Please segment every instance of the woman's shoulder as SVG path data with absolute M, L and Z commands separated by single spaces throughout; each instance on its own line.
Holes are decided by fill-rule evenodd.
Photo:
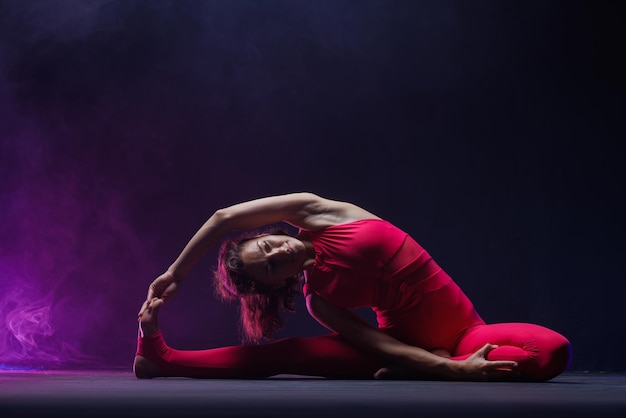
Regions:
M 373 218 L 363 218 L 351 220 L 341 223 L 337 223 L 329 224 L 323 228 L 311 230 L 304 229 L 300 229 L 297 235 L 310 238 L 315 237 L 329 237 L 336 236 L 343 240 L 349 236 L 376 235 L 387 236 L 391 230 L 402 232 L 396 227 L 388 221 L 378 217 Z
M 320 197 L 314 204 L 310 206 L 308 215 L 299 226 L 303 229 L 313 231 L 319 231 L 331 227 L 351 223 L 356 221 L 372 219 L 382 220 L 381 218 L 369 211 L 355 204 L 348 202 L 329 199 Z

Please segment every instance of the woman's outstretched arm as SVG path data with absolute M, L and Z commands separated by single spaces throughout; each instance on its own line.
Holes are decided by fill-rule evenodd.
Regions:
M 486 380 L 505 376 L 513 372 L 517 363 L 510 361 L 490 361 L 486 359 L 487 353 L 497 346 L 491 344 L 487 344 L 474 354 L 465 360 L 457 361 L 435 355 L 423 349 L 403 343 L 376 328 L 371 326 L 348 310 L 334 306 L 315 293 L 307 295 L 306 302 L 309 313 L 320 323 L 331 330 L 339 334 L 356 347 L 366 350 L 387 360 L 392 364 L 401 366 L 429 376 L 453 380 Z
M 257 199 L 237 204 L 217 210 L 200 228 L 193 236 L 170 267 L 150 284 L 146 300 L 139 313 L 140 318 L 154 297 L 166 301 L 175 295 L 180 285 L 191 269 L 211 248 L 218 244 L 225 235 L 232 231 L 250 229 L 281 222 L 286 222 L 300 228 L 312 230 L 320 229 L 331 225 L 376 216 L 350 203 L 326 199 L 312 193 L 302 192 Z

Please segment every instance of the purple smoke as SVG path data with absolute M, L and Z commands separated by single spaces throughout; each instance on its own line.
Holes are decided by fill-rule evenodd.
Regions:
M 119 89 L 99 88 L 106 76 L 98 72 L 101 64 L 83 60 L 84 50 L 77 47 L 81 39 L 109 33 L 117 28 L 109 22 L 132 11 L 132 5 L 109 8 L 111 1 L 12 3 L 3 7 L 0 29 L 0 209 L 3 221 L 0 225 L 0 368 L 33 368 L 116 367 L 132 358 L 136 325 L 133 321 L 149 280 L 162 265 L 155 266 L 147 256 L 155 242 L 138 230 L 132 196 L 149 194 L 152 186 L 146 181 L 152 163 L 161 163 L 165 150 L 159 144 L 159 135 L 146 130 L 145 120 L 127 114 L 119 100 Z M 151 140 L 149 148 L 145 142 L 131 140 L 145 136 Z M 74 74 L 67 71 L 66 65 L 72 68 L 87 66 Z M 139 97 L 138 108 L 145 108 Z
M 123 245 L 125 253 L 141 259 L 136 239 L 127 225 L 116 192 L 96 187 L 80 177 L 79 171 L 86 172 L 87 167 L 82 165 L 63 168 L 57 165 L 58 153 L 48 147 L 44 138 L 27 131 L 20 131 L 13 143 L 13 171 L 19 174 L 16 179 L 3 185 L 8 199 L 3 202 L 3 216 L 6 221 L 0 246 L 2 271 L 0 307 L 0 364 L 35 367 L 59 367 L 71 365 L 98 365 L 96 356 L 83 352 L 83 344 L 90 332 L 96 332 L 110 312 L 97 313 L 94 309 L 112 299 L 111 292 L 105 288 L 107 283 L 111 284 L 123 266 L 116 260 L 127 261 L 115 252 Z M 106 199 L 97 199 L 100 194 L 106 194 Z
M 31 367 L 102 366 L 102 357 L 111 347 L 89 347 L 95 336 L 107 331 L 112 324 L 127 323 L 132 326 L 130 308 L 135 309 L 137 304 L 126 303 L 128 299 L 138 300 L 139 293 L 134 292 L 132 284 L 121 280 L 138 276 L 138 272 L 145 264 L 144 249 L 128 220 L 120 192 L 95 179 L 106 178 L 107 173 L 89 175 L 90 168 L 88 162 L 64 166 L 57 161 L 63 159 L 63 153 L 49 148 L 41 136 L 23 134 L 12 150 L 14 154 L 29 157 L 14 159 L 13 171 L 19 173 L 16 179 L 3 185 L 8 199 L 2 202 L 3 216 L 6 222 L 0 247 L 0 292 L 0 362 L 7 366 L 26 366 Z M 113 341 L 111 346 L 120 345 L 120 341 Z M 128 309 L 118 307 L 127 304 Z
M 0 305 L 5 318 L 4 323 L 0 325 L 0 353 L 4 366 L 36 368 L 75 365 L 96 365 L 98 360 L 94 357 L 84 354 L 74 344 L 64 340 L 57 335 L 58 324 L 53 323 L 52 313 L 58 312 L 61 303 L 57 303 L 51 293 L 41 295 L 39 290 L 29 287 L 28 283 L 21 286 L 15 286 L 7 292 L 1 300 Z

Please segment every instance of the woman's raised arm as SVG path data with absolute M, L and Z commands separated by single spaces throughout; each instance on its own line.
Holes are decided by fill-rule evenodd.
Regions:
M 194 265 L 214 246 L 218 244 L 223 237 L 231 231 L 255 228 L 280 222 L 286 222 L 300 228 L 313 230 L 362 218 L 375 217 L 374 215 L 350 203 L 331 200 L 323 198 L 313 193 L 302 192 L 261 198 L 237 204 L 217 210 L 200 228 L 189 241 L 175 261 L 167 270 L 150 284 L 146 300 L 139 313 L 139 318 L 149 306 L 152 299 L 158 298 L 166 301 L 174 296 L 178 290 L 181 283 Z

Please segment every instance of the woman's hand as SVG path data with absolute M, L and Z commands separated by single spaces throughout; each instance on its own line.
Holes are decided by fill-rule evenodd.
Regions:
M 492 344 L 485 344 L 483 347 L 465 360 L 455 362 L 459 367 L 459 378 L 463 380 L 495 380 L 515 377 L 516 373 L 517 362 L 511 361 L 491 361 L 487 359 L 488 353 L 499 346 Z
M 167 271 L 159 276 L 150 284 L 146 300 L 139 311 L 138 318 L 141 319 L 144 313 L 150 306 L 151 301 L 156 298 L 163 300 L 165 302 L 172 298 L 177 293 L 182 281 L 181 279 L 176 279 L 172 272 Z

